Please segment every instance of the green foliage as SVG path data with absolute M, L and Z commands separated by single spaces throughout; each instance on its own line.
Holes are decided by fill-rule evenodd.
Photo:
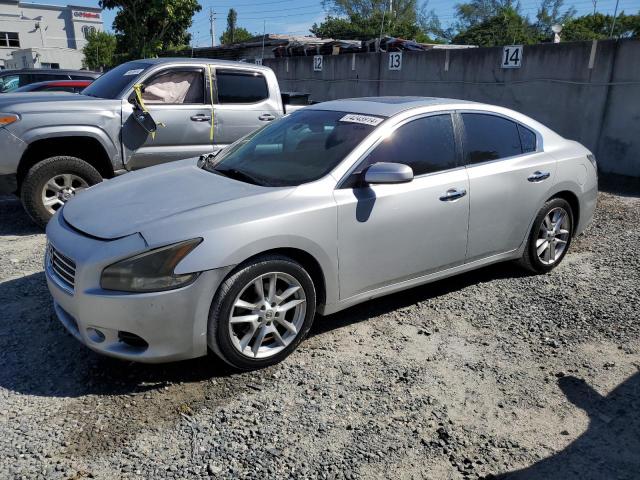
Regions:
M 473 25 L 457 34 L 452 41 L 457 44 L 466 44 L 482 46 L 491 46 L 515 44 L 531 44 L 539 41 L 539 35 L 529 22 L 512 7 L 505 7 L 499 11 L 497 15 L 488 18 L 480 23 Z
M 191 25 L 194 14 L 200 11 L 201 7 L 197 0 L 100 0 L 100 7 L 107 9 L 118 9 L 112 28 L 116 32 L 118 52 L 128 59 L 155 57 L 163 50 L 179 49 L 190 43 L 190 35 L 187 30 Z
M 225 45 L 235 43 L 247 41 L 254 36 L 247 30 L 241 27 L 237 27 L 237 14 L 236 10 L 232 8 L 229 11 L 227 18 L 227 27 L 220 39 L 221 44 Z
M 243 27 L 236 27 L 232 36 L 228 29 L 226 30 L 220 38 L 220 43 L 224 45 L 235 43 L 244 42 L 256 36 Z
M 380 34 L 423 42 L 433 42 L 424 32 L 419 21 L 419 14 L 416 0 L 393 0 L 393 9 L 389 12 L 389 0 L 334 0 L 324 2 L 324 7 L 333 12 L 320 24 L 314 24 L 311 29 L 311 34 L 323 38 L 369 40 L 380 36 Z
M 571 20 L 576 15 L 576 10 L 574 7 L 570 7 L 564 11 L 562 11 L 564 0 L 542 0 L 538 9 L 534 26 L 542 38 L 546 38 L 550 40 L 553 38 L 551 27 L 555 24 L 563 24 Z
M 604 39 L 609 37 L 613 23 L 613 16 L 597 13 L 572 19 L 564 24 L 561 36 L 563 41 L 574 41 L 583 40 Z M 640 37 L 640 13 L 635 15 L 627 15 L 623 12 L 617 16 L 613 36 L 623 38 Z
M 106 32 L 98 31 L 90 34 L 87 43 L 83 49 L 86 67 L 92 70 L 109 69 L 116 64 L 115 56 L 117 44 L 116 36 Z

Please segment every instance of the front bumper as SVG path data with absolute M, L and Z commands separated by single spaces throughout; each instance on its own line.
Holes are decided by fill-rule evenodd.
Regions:
M 207 327 L 209 311 L 213 295 L 229 269 L 210 270 L 202 273 L 195 282 L 185 287 L 171 291 L 136 294 L 107 291 L 100 288 L 100 276 L 104 267 L 147 248 L 143 238 L 137 234 L 111 241 L 105 241 L 85 236 L 70 228 L 57 213 L 47 227 L 47 236 L 50 243 L 57 251 L 75 262 L 75 279 L 72 286 L 64 282 L 49 263 L 50 252 L 45 260 L 45 270 L 48 286 L 54 301 L 54 309 L 59 320 L 77 339 L 96 352 L 127 360 L 153 363 L 179 360 L 207 355 Z

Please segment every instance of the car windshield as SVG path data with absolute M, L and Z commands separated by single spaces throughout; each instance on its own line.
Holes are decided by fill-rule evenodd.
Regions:
M 108 99 L 117 99 L 122 92 L 132 86 L 139 77 L 150 65 L 146 63 L 138 62 L 130 62 L 121 65 L 111 70 L 98 78 L 89 86 L 82 91 L 82 94 L 94 97 Z
M 249 183 L 265 186 L 295 186 L 316 180 L 326 175 L 334 168 L 368 135 L 369 135 L 384 118 L 345 112 L 302 109 L 245 137 L 224 150 L 211 162 L 206 162 L 203 168 L 216 173 Z

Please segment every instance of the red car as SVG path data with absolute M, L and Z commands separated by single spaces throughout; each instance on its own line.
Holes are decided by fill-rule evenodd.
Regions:
M 93 80 L 55 80 L 53 81 L 47 81 L 34 83 L 18 88 L 11 93 L 32 92 L 62 92 L 79 93 L 91 84 Z

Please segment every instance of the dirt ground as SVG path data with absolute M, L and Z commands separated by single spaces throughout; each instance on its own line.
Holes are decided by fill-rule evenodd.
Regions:
M 259 372 L 237 374 L 213 358 L 153 366 L 121 362 L 96 355 L 74 340 L 54 318 L 42 268 L 44 235 L 29 222 L 16 199 L 0 196 L 0 478 L 76 479 L 81 478 L 414 478 L 639 479 L 640 467 L 640 198 L 635 194 L 601 193 L 596 217 L 586 233 L 576 240 L 563 264 L 546 276 L 529 276 L 513 264 L 501 264 L 363 304 L 327 318 L 318 317 L 309 338 L 284 363 Z

